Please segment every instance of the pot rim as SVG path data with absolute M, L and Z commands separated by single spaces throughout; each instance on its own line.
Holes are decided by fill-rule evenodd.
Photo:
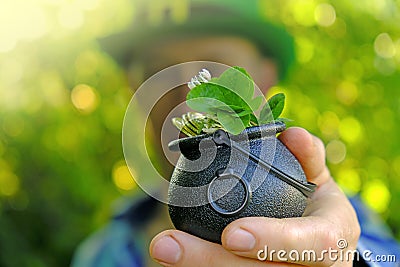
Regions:
M 250 140 L 258 138 L 261 136 L 274 136 L 278 133 L 283 131 L 287 128 L 284 122 L 279 121 L 275 121 L 270 123 L 257 126 L 248 127 L 239 134 L 235 135 L 228 134 L 237 140 L 246 139 Z M 180 146 L 183 145 L 186 147 L 189 146 L 194 146 L 199 144 L 201 140 L 208 138 L 212 138 L 212 133 L 208 134 L 204 134 L 195 136 L 180 138 L 172 141 L 167 145 L 171 151 L 180 151 Z

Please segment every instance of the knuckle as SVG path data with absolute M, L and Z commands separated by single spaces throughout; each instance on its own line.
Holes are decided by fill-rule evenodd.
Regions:
M 286 251 L 290 250 L 298 244 L 299 231 L 300 230 L 293 226 L 294 225 L 289 225 L 288 221 L 286 220 L 281 220 L 279 226 L 279 232 L 283 233 L 284 240 L 282 249 Z
M 322 148 L 324 147 L 324 143 L 323 142 L 320 138 L 313 135 L 312 134 L 313 141 L 316 147 L 318 148 Z
M 336 248 L 338 240 L 342 238 L 343 238 L 343 236 L 337 226 L 329 222 L 327 223 L 321 223 L 320 227 L 316 228 L 315 227 L 315 232 L 313 234 L 314 241 L 315 247 L 319 248 L 319 250 L 327 250 Z
M 339 231 L 334 231 L 330 230 L 332 231 L 326 232 L 324 234 L 324 249 L 330 250 L 328 249 L 333 249 L 337 248 L 338 241 L 341 239 L 343 239 L 343 235 L 340 234 Z

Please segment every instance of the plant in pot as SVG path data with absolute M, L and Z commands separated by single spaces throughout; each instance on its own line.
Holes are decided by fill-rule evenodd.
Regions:
M 248 73 L 241 67 L 233 67 L 228 69 L 219 76 L 212 78 L 210 73 L 204 69 L 188 83 L 190 89 L 186 101 L 187 105 L 196 112 L 190 112 L 179 118 L 174 118 L 172 122 L 186 137 L 172 141 L 169 145 L 170 149 L 181 153 L 171 178 L 168 192 L 170 217 L 176 228 L 213 242 L 220 243 L 220 237 L 223 230 L 230 222 L 242 217 L 259 216 L 280 218 L 301 216 L 305 210 L 307 197 L 313 193 L 316 185 L 308 182 L 298 161 L 291 153 L 276 137 L 277 133 L 281 132 L 286 128 L 285 119 L 279 117 L 284 109 L 285 97 L 282 93 L 273 96 L 267 102 L 263 96 L 254 97 L 254 82 Z

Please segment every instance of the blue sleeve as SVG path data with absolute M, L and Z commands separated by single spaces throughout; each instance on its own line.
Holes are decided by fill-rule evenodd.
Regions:
M 71 266 L 74 267 L 124 267 L 128 266 L 135 267 L 143 267 L 144 265 L 143 255 L 139 245 L 139 237 L 133 233 L 131 227 L 124 222 L 118 221 L 112 221 L 102 229 L 94 233 L 79 246 L 73 258 Z
M 349 199 L 357 214 L 361 229 L 361 233 L 358 245 L 358 251 L 368 266 L 376 267 L 380 266 L 385 267 L 400 266 L 400 246 L 393 236 L 390 230 L 380 217 L 364 205 L 358 196 Z
M 147 197 L 138 197 L 135 199 L 120 200 L 124 203 L 123 207 L 116 212 L 112 220 L 103 228 L 94 233 L 82 242 L 76 250 L 72 260 L 71 267 L 144 267 L 146 263 L 145 258 L 147 251 L 147 246 L 145 246 L 143 228 L 152 218 L 157 209 L 158 203 L 155 199 Z

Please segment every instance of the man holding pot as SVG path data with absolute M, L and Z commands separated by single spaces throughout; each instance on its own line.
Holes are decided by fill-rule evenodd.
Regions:
M 363 226 L 368 225 L 368 221 L 358 221 L 355 207 L 360 218 L 366 218 L 370 216 L 359 202 L 354 199 L 353 206 L 331 177 L 325 162 L 325 151 L 323 142 L 303 129 L 295 127 L 282 132 L 278 137 L 298 159 L 309 181 L 318 185 L 316 192 L 310 198 L 304 215 L 299 218 L 280 219 L 259 217 L 243 218 L 233 222 L 225 228 L 221 238 L 222 245 L 211 243 L 177 230 L 168 230 L 158 233 L 151 242 L 149 249 L 151 257 L 160 264 L 166 266 L 268 266 L 297 264 L 311 266 L 331 265 L 350 266 L 375 266 L 361 257 L 357 260 L 330 257 L 329 253 L 332 249 L 363 252 L 370 249 L 373 253 L 384 252 L 389 255 L 399 253 L 399 247 L 392 238 L 388 237 L 386 233 L 375 231 L 371 237 Z M 137 2 L 137 13 L 132 27 L 126 31 L 109 37 L 102 41 L 103 46 L 127 71 L 133 88 L 137 88 L 144 79 L 171 65 L 191 61 L 207 60 L 245 68 L 251 75 L 260 89 L 264 92 L 279 80 L 285 77 L 294 58 L 293 40 L 284 29 L 270 23 L 260 15 L 259 6 L 263 1 L 194 0 L 188 2 L 188 14 L 178 14 L 167 8 L 160 13 L 161 20 L 154 19 L 149 8 L 151 1 Z M 167 95 L 154 108 L 156 114 L 152 114 L 152 122 L 155 134 L 155 144 L 161 146 L 161 127 L 169 111 L 185 99 L 186 92 L 179 90 Z M 131 208 L 116 217 L 136 222 L 138 218 L 158 205 L 150 197 L 145 196 Z M 154 227 L 148 227 L 150 234 L 158 232 L 168 224 L 167 214 L 164 209 L 155 216 L 146 221 L 146 225 L 159 225 Z M 293 263 L 287 255 L 292 251 L 302 252 L 313 250 L 318 257 L 318 261 L 305 258 Z M 100 251 L 85 262 L 86 266 L 100 262 L 106 253 Z M 135 246 L 131 246 L 133 258 L 140 257 L 134 247 L 140 247 L 147 243 L 150 239 L 142 243 L 134 239 Z M 77 267 L 88 244 L 83 244 L 74 261 Z M 126 266 L 116 263 L 120 260 L 115 254 L 115 260 L 107 259 L 111 266 Z M 270 257 L 267 252 L 285 251 L 286 255 Z M 131 260 L 128 266 L 144 264 L 142 260 Z M 132 224 L 136 232 L 141 230 L 138 224 Z

